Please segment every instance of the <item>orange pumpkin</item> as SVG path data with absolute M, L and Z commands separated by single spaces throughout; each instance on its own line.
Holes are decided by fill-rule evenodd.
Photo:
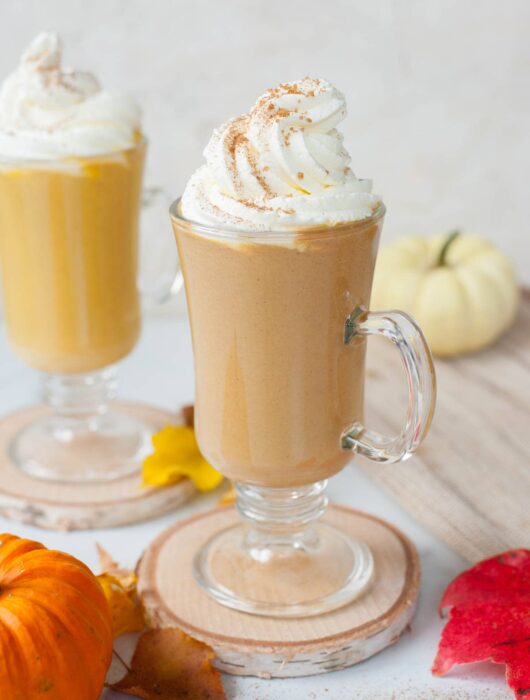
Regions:
M 109 606 L 97 579 L 84 564 L 68 554 L 46 549 L 42 544 L 7 534 L 0 534 L 0 699 L 5 700 L 98 700 L 112 656 L 112 630 Z

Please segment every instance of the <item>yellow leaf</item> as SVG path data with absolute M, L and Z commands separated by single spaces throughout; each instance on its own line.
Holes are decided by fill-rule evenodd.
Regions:
M 98 543 L 95 543 L 99 558 L 99 564 L 101 572 L 106 574 L 110 574 L 120 582 L 124 589 L 128 592 L 136 589 L 137 577 L 134 570 L 124 568 L 116 562 L 107 550 Z
M 218 505 L 222 506 L 227 505 L 231 505 L 235 503 L 237 496 L 234 484 L 230 484 L 228 489 L 222 496 L 218 501 Z
M 132 570 L 121 567 L 101 545 L 96 544 L 99 557 L 100 567 L 104 572 L 97 577 L 109 604 L 111 611 L 113 631 L 113 636 L 116 637 L 125 633 L 139 631 L 145 628 L 145 624 L 142 605 L 137 592 L 137 574 Z
M 143 461 L 143 482 L 145 486 L 166 486 L 175 483 L 183 477 L 191 479 L 199 491 L 208 491 L 214 489 L 221 483 L 223 476 L 208 463 L 201 454 L 195 438 L 194 429 L 188 426 L 168 426 L 152 437 L 154 452 Z
M 127 589 L 124 585 L 117 577 L 109 573 L 104 573 L 97 576 L 109 604 L 111 611 L 113 631 L 113 636 L 117 637 L 123 634 L 142 630 L 145 626 L 142 607 L 136 591 L 136 587 L 131 585 Z

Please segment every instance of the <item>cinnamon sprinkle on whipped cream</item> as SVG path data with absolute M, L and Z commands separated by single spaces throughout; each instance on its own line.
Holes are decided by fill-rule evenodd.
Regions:
M 137 142 L 140 132 L 140 110 L 132 98 L 122 93 L 103 91 L 97 79 L 91 73 L 66 69 L 62 65 L 62 43 L 56 34 L 43 32 L 36 37 L 21 57 L 20 64 L 4 81 L 0 90 L 0 157 L 44 160 L 75 156 L 90 156 L 111 153 L 132 147 Z
M 371 192 L 371 181 L 357 179 L 349 166 L 350 157 L 343 145 L 343 137 L 336 128 L 346 115 L 345 97 L 328 82 L 321 79 L 305 78 L 299 81 L 282 84 L 265 92 L 247 113 L 234 118 L 215 130 L 204 152 L 206 163 L 192 175 L 182 196 L 181 211 L 185 217 L 200 224 L 230 226 L 240 229 L 259 230 L 278 230 L 359 220 L 371 216 L 381 203 L 381 199 Z

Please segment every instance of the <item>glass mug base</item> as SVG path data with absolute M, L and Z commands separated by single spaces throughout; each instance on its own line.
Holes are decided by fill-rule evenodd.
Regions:
M 319 483 L 296 489 L 268 488 L 237 484 L 238 499 L 237 507 L 245 522 L 228 528 L 218 533 L 207 542 L 194 558 L 194 574 L 197 582 L 207 593 L 221 604 L 243 612 L 266 616 L 303 617 L 320 614 L 342 606 L 359 597 L 368 587 L 373 577 L 374 569 L 373 557 L 367 544 L 353 540 L 343 532 L 324 523 L 315 523 L 325 511 L 327 500 L 324 494 L 326 482 Z
M 32 477 L 65 482 L 94 482 L 115 480 L 139 472 L 142 460 L 148 455 L 151 447 L 150 437 L 154 431 L 153 427 L 123 414 L 109 412 L 106 416 L 94 418 L 81 425 L 57 420 L 52 416 L 37 420 L 19 432 L 15 437 L 10 447 L 10 457 L 17 466 Z
M 142 461 L 151 450 L 151 437 L 158 427 L 149 423 L 108 408 L 108 402 L 115 394 L 114 372 L 111 367 L 98 372 L 80 375 L 45 375 L 43 383 L 44 400 L 54 412 L 49 415 L 39 418 L 23 428 L 13 439 L 9 448 L 10 457 L 21 470 L 35 478 L 73 483 L 104 482 L 119 479 L 140 471 Z

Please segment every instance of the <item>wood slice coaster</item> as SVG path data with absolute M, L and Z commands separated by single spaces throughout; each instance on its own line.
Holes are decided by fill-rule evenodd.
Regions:
M 7 416 L 0 420 L 0 514 L 10 519 L 48 529 L 69 530 L 111 527 L 146 520 L 174 509 L 189 499 L 197 491 L 187 478 L 171 486 L 162 488 L 144 488 L 141 484 L 140 474 L 133 474 L 124 478 L 106 482 L 74 484 L 36 479 L 24 473 L 9 459 L 8 446 L 16 432 L 35 419 L 46 414 L 47 409 L 40 406 L 33 406 Z M 168 423 L 174 424 L 180 421 L 176 414 L 145 405 L 129 403 L 114 403 L 120 412 L 149 421 L 161 428 Z
M 412 543 L 393 526 L 373 516 L 334 504 L 323 519 L 370 545 L 375 559 L 375 581 L 362 597 L 347 606 L 320 616 L 284 619 L 245 614 L 220 605 L 203 592 L 193 578 L 192 563 L 194 555 L 207 539 L 217 531 L 237 522 L 238 517 L 233 507 L 218 508 L 175 523 L 158 537 L 146 551 L 138 566 L 138 587 L 151 623 L 160 627 L 177 627 L 212 647 L 216 655 L 216 666 L 229 674 L 265 677 L 291 677 L 312 675 L 340 669 L 360 662 L 395 642 L 407 627 L 414 613 L 418 594 L 420 574 L 418 556 Z

